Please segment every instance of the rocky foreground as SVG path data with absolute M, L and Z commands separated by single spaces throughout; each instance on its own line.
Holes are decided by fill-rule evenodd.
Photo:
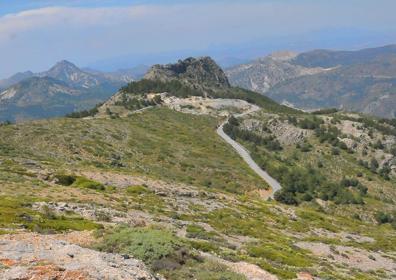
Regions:
M 152 275 L 141 261 L 120 255 L 100 252 L 73 244 L 64 240 L 84 242 L 84 235 L 78 234 L 77 236 L 69 235 L 41 235 L 33 233 L 23 233 L 25 234 L 7 235 L 0 236 L 0 267 L 3 267 L 0 278 L 5 280 L 40 279 L 84 280 L 89 279 L 122 279 L 153 280 L 158 278 Z

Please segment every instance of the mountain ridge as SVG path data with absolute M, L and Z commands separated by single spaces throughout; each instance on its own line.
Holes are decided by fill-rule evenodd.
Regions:
M 249 64 L 241 65 L 227 70 L 226 72 L 232 84 L 238 86 L 264 94 L 281 103 L 285 103 L 297 108 L 308 110 L 333 107 L 388 118 L 394 118 L 396 114 L 394 107 L 396 103 L 396 95 L 394 79 L 396 78 L 396 45 L 387 45 L 389 46 L 351 51 L 315 50 L 298 54 L 285 60 L 275 61 L 269 56 L 257 60 Z
M 130 76 L 126 75 L 122 76 L 118 75 L 108 76 L 104 73 L 89 73 L 80 69 L 74 64 L 66 60 L 63 60 L 58 62 L 48 70 L 40 73 L 34 73 L 30 71 L 16 74 L 7 80 L 3 80 L 1 84 L 10 86 L 0 92 L 0 121 L 21 121 L 29 119 L 44 118 L 60 116 L 80 110 L 90 108 L 101 102 L 103 102 L 118 90 L 122 86 L 134 79 Z

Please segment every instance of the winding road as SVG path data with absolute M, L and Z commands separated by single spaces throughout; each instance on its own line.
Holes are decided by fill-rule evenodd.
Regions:
M 242 158 L 249 166 L 252 170 L 256 173 L 272 188 L 272 192 L 270 197 L 273 198 L 275 192 L 281 189 L 280 183 L 272 177 L 264 170 L 260 168 L 250 155 L 249 151 L 248 151 L 241 145 L 228 136 L 224 131 L 223 128 L 226 123 L 228 123 L 228 119 L 219 126 L 217 130 L 217 134 L 233 147 L 234 149 Z M 250 109 L 240 114 L 234 115 L 236 118 L 253 113 L 261 109 L 255 105 L 251 105 Z

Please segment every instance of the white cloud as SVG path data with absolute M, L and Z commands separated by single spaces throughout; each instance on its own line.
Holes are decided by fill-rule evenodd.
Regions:
M 49 7 L 25 11 L 0 17 L 0 68 L 0 75 L 18 70 L 33 69 L 32 65 L 44 68 L 58 59 L 72 59 L 79 63 L 85 63 L 103 58 L 131 53 L 146 53 L 187 49 L 205 49 L 211 46 L 253 41 L 257 39 L 291 36 L 325 28 L 359 27 L 364 29 L 389 28 L 396 25 L 396 19 L 393 14 L 396 2 L 389 0 L 367 1 L 363 0 L 335 1 L 298 0 L 278 1 L 216 1 L 197 1 L 189 4 L 159 5 L 142 5 L 123 7 L 84 8 L 78 7 Z M 9 69 L 3 69 L 5 64 Z
M 39 31 L 41 28 L 54 27 L 58 26 L 63 28 L 66 24 L 69 27 L 77 27 L 86 28 L 94 26 L 98 27 L 115 25 L 130 22 L 136 21 L 144 17 L 155 17 L 159 9 L 154 6 L 136 6 L 125 8 L 79 8 L 57 7 L 49 7 L 25 11 L 14 14 L 9 14 L 0 18 L 0 40 L 9 38 L 21 32 L 32 31 Z

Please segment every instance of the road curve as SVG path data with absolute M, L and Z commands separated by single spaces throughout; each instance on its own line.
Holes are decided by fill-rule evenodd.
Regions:
M 251 157 L 249 152 L 241 145 L 228 136 L 224 131 L 223 128 L 226 123 L 228 123 L 228 119 L 219 126 L 217 130 L 217 134 L 233 147 L 234 149 L 242 158 L 249 166 L 252 170 L 258 174 L 272 189 L 271 197 L 272 199 L 275 192 L 281 189 L 280 183 L 272 177 L 265 171 L 259 167 L 256 163 Z M 233 116 L 240 117 L 252 113 L 260 109 L 260 108 L 252 104 L 252 107 L 248 110 L 243 113 Z

